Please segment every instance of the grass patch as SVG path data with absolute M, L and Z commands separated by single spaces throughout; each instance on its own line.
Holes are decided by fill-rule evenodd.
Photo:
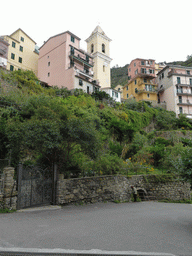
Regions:
M 137 193 L 137 198 L 136 202 L 141 202 L 142 201 Z M 134 202 L 134 198 L 132 193 L 131 196 L 131 201 Z
M 0 209 L 0 213 L 12 213 L 16 211 L 17 210 L 5 208 L 4 209 Z

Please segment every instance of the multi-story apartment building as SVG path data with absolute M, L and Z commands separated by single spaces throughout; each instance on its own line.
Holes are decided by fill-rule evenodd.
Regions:
M 144 76 L 148 77 L 147 76 L 151 79 L 155 78 L 155 60 L 151 59 L 143 59 L 137 58 L 133 60 L 132 60 L 129 66 L 128 67 L 128 81 L 129 81 L 133 80 L 136 76 L 140 75 L 144 77 Z
M 7 66 L 8 50 L 8 48 L 9 44 L 2 38 L 4 37 L 0 37 L 0 67 L 6 68 Z
M 36 46 L 36 42 L 27 35 L 23 30 L 19 28 L 19 29 L 14 32 L 10 35 L 2 36 L 5 41 L 9 44 L 8 54 L 7 65 L 7 69 L 12 71 L 15 70 L 21 69 L 28 70 L 32 70 L 37 76 L 38 64 L 38 56 L 39 58 L 38 51 Z
M 157 86 L 155 82 L 155 61 L 151 59 L 145 60 L 147 59 L 141 59 L 137 58 L 137 59 L 132 60 L 129 66 L 128 67 L 128 84 L 123 87 L 123 97 L 124 99 L 133 98 L 137 101 L 144 100 L 156 103 L 157 101 Z
M 185 114 L 188 118 L 192 118 L 192 67 L 185 67 L 177 65 L 168 65 L 157 74 L 158 90 L 158 95 L 159 103 L 162 102 L 166 102 L 167 110 L 175 112 L 177 116 L 180 114 Z
M 88 53 L 81 49 L 80 48 L 80 41 L 81 39 L 69 31 L 67 31 L 60 34 L 50 37 L 39 49 L 38 74 L 39 79 L 44 82 L 51 86 L 65 87 L 70 90 L 77 89 L 83 89 L 86 93 L 91 93 L 98 89 L 99 89 L 99 85 L 93 77 L 93 57 Z

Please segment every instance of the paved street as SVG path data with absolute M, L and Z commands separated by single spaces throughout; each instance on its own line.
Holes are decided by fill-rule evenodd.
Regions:
M 122 251 L 168 253 L 176 255 L 192 255 L 192 205 L 184 204 L 170 204 L 154 202 L 144 202 L 140 203 L 124 203 L 120 204 L 110 203 L 100 203 L 88 205 L 66 206 L 60 209 L 19 212 L 8 214 L 0 214 L 0 247 L 7 248 L 26 248 L 63 249 L 86 250 L 96 249 L 108 251 Z

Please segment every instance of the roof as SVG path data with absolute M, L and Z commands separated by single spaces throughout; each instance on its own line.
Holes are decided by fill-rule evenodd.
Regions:
M 6 41 L 5 41 L 3 37 L 0 37 L 0 42 L 1 42 L 6 45 L 9 46 L 9 43 Z
M 168 68 L 178 68 L 187 70 L 188 68 L 188 70 L 191 69 L 192 69 L 192 67 L 188 67 L 179 65 L 168 65 L 170 64 L 167 65 L 161 70 L 156 74 L 158 75 L 163 72 Z
M 54 36 L 51 37 L 46 41 L 44 43 L 39 49 L 39 50 L 50 40 L 55 37 L 60 36 L 66 33 L 67 33 L 79 40 L 82 40 L 74 34 L 69 31 L 64 31 L 66 32 L 63 32 Z
M 99 25 L 97 26 L 96 27 L 91 34 L 85 41 L 87 42 L 91 36 L 92 37 L 94 34 L 98 34 L 97 33 L 103 36 L 110 41 L 113 41 L 108 37 L 107 36 Z
M 136 60 L 147 60 L 145 61 L 150 60 L 156 61 L 153 59 L 148 59 L 140 58 L 137 58 L 133 59 L 130 63 Z
M 9 36 L 11 37 L 17 32 L 20 30 L 21 31 L 31 40 L 36 44 L 36 42 L 30 37 L 20 28 L 18 29 Z

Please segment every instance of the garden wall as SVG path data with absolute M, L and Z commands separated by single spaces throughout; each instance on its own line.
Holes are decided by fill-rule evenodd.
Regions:
M 122 202 L 131 200 L 131 190 L 130 186 L 133 185 L 138 189 L 144 189 L 147 193 L 146 200 L 155 200 L 168 199 L 175 200 L 190 199 L 190 183 L 180 181 L 176 178 L 172 178 L 164 176 L 159 177 L 154 175 L 145 175 L 133 176 L 130 178 L 123 176 L 105 176 L 93 177 L 70 179 L 64 179 L 62 174 L 59 177 L 57 189 L 57 204 L 64 204 L 86 202 L 84 203 L 90 202 L 92 203 L 104 201 L 118 201 Z

